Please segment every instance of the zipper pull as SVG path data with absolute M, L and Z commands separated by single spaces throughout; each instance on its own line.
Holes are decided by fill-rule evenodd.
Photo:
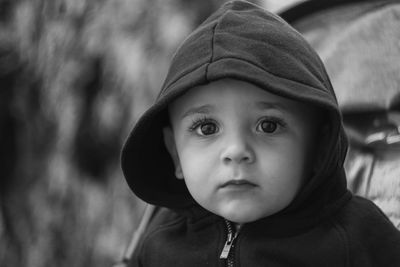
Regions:
M 220 257 L 220 259 L 227 259 L 231 248 L 233 243 L 234 238 L 232 233 L 229 233 L 228 236 L 228 238 L 225 244 L 221 254 Z
M 231 249 L 233 246 L 234 242 L 238 235 L 240 231 L 241 225 L 237 225 L 237 229 L 235 231 L 233 228 L 231 222 L 225 219 L 225 223 L 227 228 L 228 235 L 223 249 L 220 256 L 220 259 L 228 259 L 229 254 Z

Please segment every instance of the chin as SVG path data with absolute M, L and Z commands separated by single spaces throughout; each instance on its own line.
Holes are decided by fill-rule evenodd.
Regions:
M 260 210 L 260 207 L 254 207 L 254 203 L 252 206 L 245 206 L 237 207 L 226 208 L 217 215 L 219 215 L 224 218 L 232 222 L 240 224 L 248 223 L 256 221 L 260 219 L 265 218 L 274 214 L 281 210 L 276 207 L 270 207 L 270 209 L 264 209 Z
M 222 217 L 232 222 L 240 224 L 249 223 L 255 221 L 264 217 L 266 217 L 265 215 L 250 213 L 242 213 L 238 214 L 238 212 L 236 212 L 232 214 L 223 214 Z

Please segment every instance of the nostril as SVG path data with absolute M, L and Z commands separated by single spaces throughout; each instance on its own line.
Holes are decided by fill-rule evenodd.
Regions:
M 249 163 L 253 161 L 255 156 L 252 147 L 247 143 L 245 139 L 241 137 L 242 138 L 237 138 L 232 141 L 223 148 L 221 152 L 220 157 L 221 161 L 226 164 L 231 163 L 229 164 L 236 163 Z
M 251 162 L 251 157 L 247 156 L 241 156 L 237 157 L 224 157 L 223 161 L 226 163 L 237 162 L 235 163 L 240 163 L 244 162 L 246 163 Z

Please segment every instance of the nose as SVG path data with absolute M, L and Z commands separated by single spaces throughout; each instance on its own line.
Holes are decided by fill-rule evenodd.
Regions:
M 234 163 L 238 164 L 241 163 L 245 163 L 249 164 L 255 161 L 255 155 L 251 145 L 250 144 L 247 137 L 243 134 L 236 132 L 238 133 L 231 134 L 227 139 L 224 145 L 221 155 L 221 159 L 223 163 L 228 164 Z

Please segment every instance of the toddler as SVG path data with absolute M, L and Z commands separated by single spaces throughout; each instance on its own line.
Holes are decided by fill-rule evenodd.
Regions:
M 160 207 L 142 238 L 130 266 L 249 266 L 400 266 L 400 233 L 371 201 L 352 195 L 346 188 L 346 179 L 343 168 L 347 147 L 341 116 L 333 89 L 321 60 L 300 34 L 280 18 L 251 3 L 240 1 L 233 1 L 225 4 L 189 35 L 174 55 L 170 68 L 157 100 L 139 120 L 126 141 L 122 154 L 122 168 L 128 184 L 136 195 L 147 202 Z

